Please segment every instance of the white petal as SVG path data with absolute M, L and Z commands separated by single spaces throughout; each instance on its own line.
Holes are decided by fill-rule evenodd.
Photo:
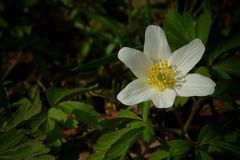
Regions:
M 170 89 L 166 89 L 166 90 L 162 92 L 156 91 L 154 95 L 151 98 L 154 104 L 157 108 L 168 108 L 172 106 L 174 102 L 176 96 L 176 92 L 174 90 Z
M 142 78 L 146 78 L 148 75 L 148 68 L 153 65 L 152 63 L 142 52 L 135 49 L 130 48 L 126 47 L 125 47 L 119 50 L 118 57 L 125 65 L 131 69 L 131 70 L 137 77 Z
M 167 41 L 166 36 L 162 28 L 158 26 L 150 25 L 149 25 L 146 30 L 145 33 L 144 53 L 145 54 L 152 59 L 157 60 L 164 59 L 168 59 L 169 55 L 170 57 L 171 52 Z
M 187 74 L 185 78 L 186 81 L 183 83 L 181 87 L 176 87 L 175 89 L 178 95 L 181 96 L 185 97 L 194 96 L 205 96 L 210 95 L 214 92 L 214 88 L 216 85 L 214 81 L 207 77 L 203 76 L 199 74 Z
M 183 75 L 187 74 L 199 61 L 201 58 L 205 50 L 205 48 L 200 39 L 195 39 L 188 44 L 173 52 L 169 59 L 169 60 L 171 64 L 176 66 L 177 70 L 178 71 Z
M 150 100 L 149 96 L 150 97 L 154 92 L 154 90 L 153 88 L 149 86 L 147 82 L 140 79 L 138 79 L 130 83 L 117 95 L 117 99 L 121 102 L 126 105 L 132 105 L 137 104 L 144 101 Z

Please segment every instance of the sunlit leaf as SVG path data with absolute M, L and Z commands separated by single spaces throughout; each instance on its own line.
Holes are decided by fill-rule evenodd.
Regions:
M 49 109 L 48 113 L 48 117 L 53 119 L 58 122 L 62 122 L 62 123 L 66 122 L 67 118 L 68 120 L 68 115 L 61 110 L 56 108 L 53 108 Z
M 102 135 L 98 141 L 96 146 L 95 147 L 95 153 L 88 158 L 88 160 L 111 160 L 115 158 L 119 158 L 122 160 L 123 160 L 129 147 L 130 147 L 134 140 L 135 140 L 136 136 L 140 134 L 143 128 L 142 127 L 138 127 L 136 128 L 126 128 L 113 132 Z
M 94 127 L 92 128 L 99 127 L 98 116 L 99 118 L 99 113 L 95 111 L 93 107 L 92 106 L 81 102 L 75 101 L 65 101 L 58 104 L 58 108 L 61 108 L 64 112 L 69 113 L 71 113 L 75 115 L 78 120 L 84 123 L 89 125 L 89 127 Z
M 128 110 L 122 110 L 124 109 L 120 110 L 118 113 L 118 116 L 116 117 L 121 118 L 125 118 L 132 119 L 141 120 L 141 118 L 137 116 L 137 115 L 132 112 Z

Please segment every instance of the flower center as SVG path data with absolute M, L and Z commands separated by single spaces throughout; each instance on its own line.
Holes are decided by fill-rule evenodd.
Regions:
M 165 60 L 161 60 L 153 66 L 148 69 L 148 83 L 160 91 L 164 91 L 167 88 L 171 88 L 176 82 L 176 72 L 172 66 L 168 64 L 169 63 Z

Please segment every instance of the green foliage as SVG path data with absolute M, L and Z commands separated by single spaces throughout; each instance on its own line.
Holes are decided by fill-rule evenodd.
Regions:
M 198 139 L 199 146 L 197 147 L 200 148 L 196 150 L 196 153 L 197 159 L 205 159 L 203 158 L 210 159 L 214 159 L 211 157 L 213 157 L 224 152 L 224 153 L 228 153 L 233 157 L 239 157 L 240 153 L 240 149 L 238 143 L 240 136 L 239 132 L 237 130 L 233 132 L 229 127 L 230 126 L 225 126 L 215 123 L 210 123 L 212 124 L 208 124 L 201 129 Z M 230 155 L 225 155 L 224 157 L 222 154 L 223 158 L 227 158 L 228 157 L 225 157 Z
M 197 150 L 196 153 L 196 160 L 214 160 L 209 154 L 204 151 L 201 150 Z
M 52 106 L 48 111 L 46 119 L 43 123 L 42 125 L 43 127 L 43 131 L 48 134 L 48 138 L 47 139 L 48 145 L 49 145 L 56 150 L 59 150 L 62 145 L 63 142 L 65 142 L 65 137 L 63 133 L 63 130 L 60 125 L 62 125 L 70 129 L 79 127 L 78 126 L 79 122 L 81 122 L 87 124 L 89 128 L 94 128 L 92 129 L 100 128 L 100 126 L 98 120 L 99 114 L 94 110 L 92 106 L 78 101 L 62 101 L 77 95 L 89 90 L 95 87 L 94 85 L 93 87 L 85 88 L 62 89 L 51 88 L 46 91 L 46 95 L 48 99 L 49 102 Z
M 96 59 L 85 64 L 82 64 L 72 69 L 72 71 L 78 71 L 90 69 L 105 65 L 116 61 L 117 59 L 117 54 L 113 54 L 111 55 L 107 55 L 107 56 Z
M 240 58 L 238 57 L 230 57 L 232 58 L 225 59 L 214 65 L 212 68 L 218 72 L 221 72 L 223 75 L 223 73 L 227 75 L 231 74 L 232 75 L 239 76 L 240 74 L 239 67 L 240 69 L 240 62 L 239 64 Z M 223 78 L 225 78 L 224 76 Z
M 49 148 L 45 148 L 47 147 L 39 141 L 28 139 L 26 135 L 26 131 L 22 130 L 13 130 L 8 132 L 7 132 L 0 135 L 1 146 L 0 153 L 0 159 L 5 160 L 13 160 L 17 159 L 22 160 L 28 159 L 30 160 L 37 159 L 41 159 L 46 158 L 46 160 L 52 160 L 56 159 L 52 156 L 47 154 L 50 150 Z
M 45 146 L 42 141 L 41 135 L 37 133 L 37 136 L 28 136 L 32 134 L 29 129 L 17 129 L 17 127 L 20 127 L 22 123 L 27 123 L 27 120 L 29 120 L 36 115 L 41 112 L 42 105 L 39 94 L 39 90 L 37 86 L 34 87 L 29 90 L 29 98 L 23 98 L 18 102 L 14 104 L 18 109 L 12 114 L 10 118 L 6 117 L 1 119 L 0 140 L 1 144 L 0 145 L 0 159 L 5 160 L 13 160 L 17 159 L 21 160 L 30 159 L 28 160 L 38 159 L 55 160 L 54 156 L 49 155 L 48 152 L 51 150 Z M 32 130 L 36 130 L 36 128 Z
M 211 76 L 209 72 L 209 69 L 207 67 L 201 66 L 196 70 L 196 73 L 198 73 L 204 76 L 210 77 Z
M 176 97 L 174 104 L 176 106 L 182 106 L 188 101 L 189 97 L 183 97 L 177 96 L 179 97 Z
M 193 149 L 194 146 L 189 142 L 184 140 L 171 140 L 165 148 L 165 146 L 161 149 L 163 150 L 159 150 L 153 153 L 152 158 L 151 156 L 150 160 L 159 160 L 170 159 L 174 159 L 178 160 L 179 159 L 183 159 L 188 157 L 190 153 Z
M 203 13 L 200 15 L 196 21 L 196 37 L 200 38 L 202 40 L 203 44 L 207 44 L 205 43 L 207 42 L 211 27 L 212 23 L 211 11 L 208 9 L 204 9 Z
M 240 42 L 240 35 L 238 34 L 237 34 L 230 37 L 226 37 L 221 41 L 223 42 L 219 43 L 217 47 L 210 53 L 208 57 L 207 56 L 208 62 L 209 64 L 213 64 L 214 61 L 216 61 L 216 59 L 222 56 L 223 56 L 224 53 L 235 48 L 240 47 L 239 40 Z
M 59 103 L 57 107 L 59 108 L 66 113 L 75 115 L 77 120 L 81 122 L 85 123 L 90 126 L 89 127 L 93 128 L 97 128 L 101 126 L 99 125 L 98 121 L 99 113 L 94 110 L 92 106 L 81 102 L 73 101 L 65 101 L 61 103 Z M 64 117 L 63 115 L 62 119 Z
M 20 100 L 16 103 L 13 105 L 17 106 L 17 109 L 15 113 L 9 118 L 5 120 L 4 121 L 1 125 L 1 132 L 6 131 L 8 131 L 16 127 L 17 125 L 26 120 L 28 120 L 41 111 L 41 108 L 42 106 L 39 94 L 39 91 L 37 86 L 36 86 L 30 90 L 29 94 L 29 98 L 30 99 L 24 98 Z
M 135 120 L 133 119 L 137 120 L 141 120 L 141 118 L 137 116 L 137 115 L 132 112 L 128 110 L 120 110 L 118 113 L 118 118 L 124 118 L 131 119 Z
M 164 22 L 164 30 L 165 32 L 171 47 L 172 47 L 172 50 L 175 50 L 186 44 L 195 38 L 195 29 L 194 22 L 191 15 L 189 13 L 185 12 L 181 15 L 179 12 L 175 11 L 170 11 L 170 12 L 166 14 L 166 19 Z
M 82 87 L 70 89 L 54 88 L 50 88 L 46 91 L 46 95 L 50 104 L 53 105 L 57 104 L 59 102 L 64 99 L 67 99 L 68 97 L 72 97 L 72 96 L 80 94 L 95 87 L 94 85 L 93 87 L 85 88 L 80 88 Z
M 133 127 L 125 128 L 114 132 L 108 133 L 100 137 L 95 148 L 96 153 L 89 157 L 88 160 L 108 160 L 116 158 L 123 160 L 130 146 L 141 132 L 143 128 L 141 127 L 143 126 L 135 126 Z

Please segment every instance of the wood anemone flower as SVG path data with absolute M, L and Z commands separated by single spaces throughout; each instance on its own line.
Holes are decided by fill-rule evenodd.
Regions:
M 171 53 L 165 34 L 162 28 L 154 25 L 147 26 L 145 33 L 144 53 L 138 50 L 126 47 L 119 50 L 118 57 L 127 67 L 129 67 L 134 74 L 139 79 L 137 79 L 130 83 L 117 95 L 117 99 L 125 105 L 133 105 L 148 100 L 152 100 L 154 105 L 159 108 L 167 108 L 172 106 L 176 96 L 188 97 L 193 96 L 205 96 L 210 95 L 214 92 L 215 82 L 209 78 L 196 73 L 188 74 L 188 73 L 198 62 L 202 58 L 205 48 L 200 39 L 195 39 L 186 45 Z

